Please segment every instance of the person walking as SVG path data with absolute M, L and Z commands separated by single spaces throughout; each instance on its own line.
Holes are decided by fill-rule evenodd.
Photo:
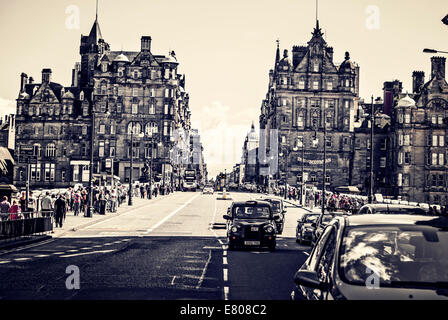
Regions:
M 81 201 L 81 195 L 79 191 L 78 191 L 74 194 L 73 199 L 73 205 L 74 215 L 77 217 L 80 211 Z
M 52 201 L 51 196 L 50 198 L 50 193 L 51 192 L 47 191 L 44 197 L 41 201 L 41 208 L 42 216 L 45 217 L 50 217 L 53 210 Z
M 64 198 L 63 195 L 59 195 L 58 199 L 56 200 L 54 204 L 55 212 L 55 217 L 56 227 L 62 227 L 63 224 L 63 220 L 66 209 L 66 203 Z
M 16 220 L 18 219 L 18 215 L 20 211 L 20 207 L 17 202 L 17 200 L 13 200 L 13 202 L 10 208 L 9 213 L 9 220 Z
M 9 217 L 9 213 L 11 205 L 8 200 L 8 196 L 4 196 L 2 201 L 0 204 L 0 211 L 1 221 L 6 221 Z

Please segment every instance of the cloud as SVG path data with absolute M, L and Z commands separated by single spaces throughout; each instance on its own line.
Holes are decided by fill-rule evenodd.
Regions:
M 3 118 L 4 115 L 15 114 L 16 110 L 16 102 L 14 101 L 5 99 L 0 97 L 0 114 Z
M 219 101 L 215 101 L 208 105 L 202 108 L 200 112 L 196 112 L 192 121 L 192 127 L 198 129 L 204 149 L 204 155 L 209 171 L 209 176 L 213 177 L 226 167 L 228 171 L 235 164 L 240 162 L 241 158 L 241 153 L 245 137 L 250 130 L 251 123 L 251 119 L 258 116 L 246 110 L 235 110 Z

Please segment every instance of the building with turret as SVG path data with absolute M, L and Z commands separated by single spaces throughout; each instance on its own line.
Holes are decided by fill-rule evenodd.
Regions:
M 33 154 L 37 159 L 36 163 L 31 164 L 31 187 L 63 187 L 79 183 L 87 184 L 89 177 L 91 149 L 94 157 L 93 174 L 98 179 L 114 174 L 123 182 L 129 182 L 131 155 L 133 159 L 133 180 L 139 179 L 146 164 L 152 166 L 153 178 L 157 181 L 161 179 L 163 169 L 168 177 L 180 172 L 179 165 L 170 160 L 170 151 L 175 143 L 175 131 L 184 130 L 188 132 L 191 128 L 190 121 L 189 96 L 185 89 L 185 76 L 178 72 L 179 62 L 173 50 L 166 55 L 155 54 L 151 48 L 151 36 L 141 36 L 140 51 L 113 51 L 102 35 L 97 17 L 89 34 L 81 37 L 80 49 L 81 61 L 76 63 L 72 73 L 72 84 L 67 87 L 52 81 L 52 69 L 42 69 L 42 80 L 38 83 L 22 73 L 20 92 L 17 100 L 16 133 L 16 155 L 20 154 L 21 149 L 33 148 Z M 18 162 L 15 172 L 15 181 L 18 186 L 25 186 L 27 164 Z

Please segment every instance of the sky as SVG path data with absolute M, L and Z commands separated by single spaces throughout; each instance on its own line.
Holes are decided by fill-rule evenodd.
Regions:
M 173 49 L 180 63 L 179 72 L 186 74 L 186 89 L 189 93 L 193 127 L 199 128 L 210 178 L 225 169 L 229 172 L 234 164 L 240 161 L 242 145 L 252 123 L 258 128 L 261 102 L 267 91 L 269 70 L 274 67 L 276 40 L 280 39 L 280 48 L 291 50 L 293 45 L 304 45 L 310 40 L 316 17 L 316 0 L 99 0 L 99 21 L 103 37 L 111 46 L 111 50 L 139 51 L 141 35 L 152 36 L 152 53 L 166 54 Z M 318 18 L 327 43 L 334 48 L 334 62 L 341 63 L 347 50 L 352 58 L 360 67 L 360 97 L 370 101 L 370 95 L 382 96 L 383 82 L 398 79 L 403 82 L 404 91 L 412 91 L 412 71 L 417 70 L 425 71 L 427 80 L 430 73 L 430 55 L 421 52 L 425 47 L 448 51 L 448 28 L 440 21 L 448 12 L 448 0 L 319 0 Z M 81 34 L 87 35 L 95 18 L 95 0 L 0 0 L 0 39 L 2 46 L 0 64 L 0 115 L 14 113 L 22 71 L 33 77 L 37 83 L 41 81 L 41 69 L 48 67 L 53 69 L 53 81 L 69 87 L 71 83 L 71 70 L 75 62 L 80 61 L 79 48 Z

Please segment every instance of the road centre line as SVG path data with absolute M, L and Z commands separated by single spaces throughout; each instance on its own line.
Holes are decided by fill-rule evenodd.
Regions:
M 228 282 L 228 269 L 224 268 L 223 270 L 223 274 L 224 282 Z
M 201 194 L 197 194 L 197 195 L 193 197 L 188 201 L 184 204 L 170 213 L 169 215 L 164 218 L 151 228 L 147 230 L 144 234 L 148 234 L 156 229 L 161 225 L 164 223 L 178 212 L 184 208 L 199 196 Z
M 196 288 L 197 289 L 199 289 L 202 284 L 203 281 L 205 276 L 206 271 L 211 260 L 212 254 L 212 250 L 209 250 L 209 256 L 207 261 L 204 267 L 201 275 L 197 285 Z

